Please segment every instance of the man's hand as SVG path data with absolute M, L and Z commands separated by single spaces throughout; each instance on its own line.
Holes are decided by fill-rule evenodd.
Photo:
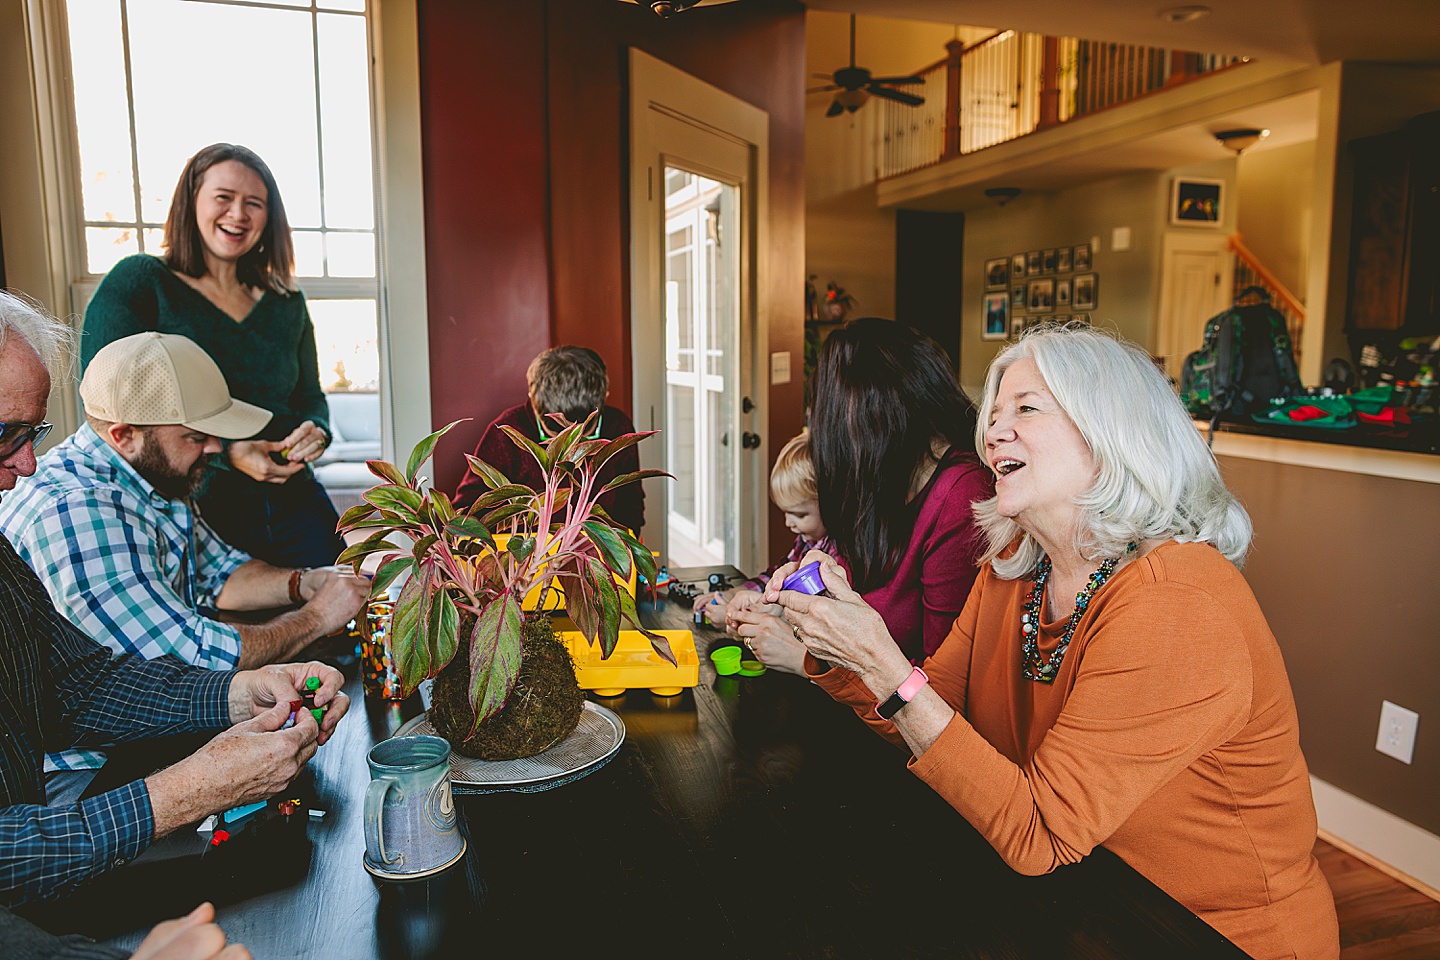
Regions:
M 367 578 L 354 575 L 348 568 L 323 567 L 307 571 L 301 579 L 300 593 L 305 602 L 305 608 L 316 615 L 320 636 L 326 636 L 339 630 L 362 613 L 369 594 L 371 581 Z
M 197 752 L 144 780 L 151 800 L 155 839 L 209 814 L 271 797 L 289 785 L 317 749 L 319 728 L 311 714 L 302 708 L 295 711 L 295 725 L 281 730 L 292 711 L 292 700 L 271 707 L 217 735 Z
M 215 911 L 212 905 L 207 902 L 201 904 L 185 917 L 157 924 L 138 947 L 130 960 L 251 960 L 251 954 L 244 946 L 237 944 L 227 946 L 225 933 L 214 923 Z
M 259 440 L 234 441 L 227 447 L 226 456 L 235 469 L 260 482 L 283 483 L 304 468 L 304 461 L 289 461 L 277 464 L 271 457 L 272 453 L 283 456 L 283 451 L 287 448 L 284 441 L 274 442 Z
M 231 683 L 229 698 L 230 717 L 232 722 L 238 724 L 269 711 L 278 704 L 288 705 L 301 699 L 306 690 L 306 681 L 311 677 L 318 677 L 322 684 L 314 693 L 314 704 L 327 710 L 318 730 L 317 745 L 323 745 L 330 737 L 339 721 L 348 709 L 351 700 L 341 691 L 344 681 L 343 675 L 332 667 L 317 661 L 305 663 L 276 664 L 237 673 Z

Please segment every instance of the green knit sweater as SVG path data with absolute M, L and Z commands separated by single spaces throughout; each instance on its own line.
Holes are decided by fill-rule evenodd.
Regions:
M 259 436 L 268 440 L 281 440 L 303 421 L 309 419 L 330 433 L 327 402 L 320 386 L 314 332 L 303 294 L 282 295 L 268 290 L 242 322 L 238 322 L 170 271 L 160 258 L 142 254 L 123 258 L 105 277 L 86 309 L 81 346 L 81 372 L 97 352 L 108 343 L 139 332 L 154 331 L 184 335 L 202 347 L 223 371 L 231 395 L 271 411 L 275 416 Z

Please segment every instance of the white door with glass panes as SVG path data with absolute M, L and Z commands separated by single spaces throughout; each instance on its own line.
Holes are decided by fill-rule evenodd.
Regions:
M 665 168 L 665 368 L 667 428 L 664 436 L 670 473 L 675 476 L 667 517 L 669 562 L 679 567 L 734 563 L 737 556 L 737 465 L 743 439 L 736 431 L 739 411 L 738 338 L 738 187 L 672 167 Z
M 75 309 L 81 311 L 105 273 L 120 259 L 134 253 L 162 254 L 162 232 L 177 179 L 188 157 L 213 142 L 239 143 L 255 151 L 274 173 L 293 233 L 297 282 L 306 297 L 314 327 L 322 388 L 344 402 L 331 401 L 333 427 L 365 437 L 337 435 L 337 440 L 365 442 L 334 445 L 322 462 L 342 454 L 357 461 L 380 456 L 380 361 L 377 332 L 378 272 L 372 60 L 368 0 L 273 0 L 264 4 L 238 0 L 67 0 L 63 3 L 77 143 L 81 240 L 72 271 Z
M 760 375 L 764 336 L 755 295 L 765 271 L 763 217 L 767 178 L 768 116 L 762 111 L 641 52 L 631 50 L 631 279 L 634 418 L 638 428 L 660 430 L 660 436 L 640 446 L 643 467 L 667 470 L 675 479 L 646 481 L 646 541 L 671 568 L 728 565 L 752 572 L 765 566 L 768 470 L 765 431 L 769 385 Z

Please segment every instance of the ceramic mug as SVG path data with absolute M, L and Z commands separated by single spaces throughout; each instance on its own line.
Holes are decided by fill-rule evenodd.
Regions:
M 371 874 L 388 879 L 414 879 L 434 874 L 458 861 L 466 850 L 466 841 L 459 832 L 449 776 L 450 745 L 443 739 L 433 736 L 396 737 L 374 746 L 367 756 L 371 777 L 364 801 L 365 867 Z

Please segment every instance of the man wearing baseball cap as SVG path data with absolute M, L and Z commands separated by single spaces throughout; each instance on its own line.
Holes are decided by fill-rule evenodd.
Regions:
M 252 558 L 221 541 L 195 512 L 190 499 L 204 486 L 209 456 L 222 450 L 221 441 L 252 437 L 269 422 L 270 412 L 231 397 L 220 369 L 198 345 L 182 336 L 147 331 L 110 343 L 93 358 L 79 387 L 87 423 L 39 459 L 34 477 L 18 480 L 15 492 L 0 502 L 0 531 L 43 582 L 57 608 L 85 633 L 114 650 L 153 659 L 170 654 L 192 664 L 217 670 L 244 669 L 291 659 L 308 644 L 343 627 L 362 610 L 369 584 L 338 569 L 289 570 Z M 92 771 L 104 764 L 103 753 L 73 749 L 47 755 L 47 771 Z M 299 605 L 263 622 L 236 624 L 216 620 L 213 612 L 270 610 Z M 75 790 L 90 778 L 51 776 L 52 790 Z

